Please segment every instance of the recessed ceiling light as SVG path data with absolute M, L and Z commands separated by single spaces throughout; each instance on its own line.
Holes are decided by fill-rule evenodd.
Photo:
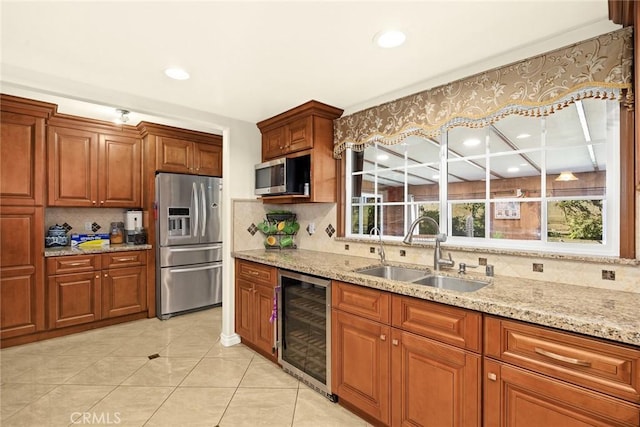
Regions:
M 522 133 L 518 135 L 515 137 L 518 139 L 525 139 L 530 137 L 531 135 L 526 133 Z
M 190 76 L 188 72 L 183 69 L 179 68 L 168 68 L 166 69 L 165 70 L 165 74 L 169 77 L 176 80 L 185 80 L 190 78 Z
M 406 35 L 402 31 L 396 30 L 385 30 L 377 33 L 374 37 L 374 41 L 379 47 L 386 48 L 392 48 L 397 47 L 403 44 L 406 39 Z
M 381 161 L 388 160 L 389 158 L 389 156 L 385 154 L 381 154 L 377 155 L 377 160 Z
M 520 169 L 517 167 L 509 167 L 507 170 L 507 172 L 512 173 L 518 172 Z
M 474 138 L 469 138 L 463 142 L 463 145 L 470 147 L 479 145 L 481 143 L 480 139 Z

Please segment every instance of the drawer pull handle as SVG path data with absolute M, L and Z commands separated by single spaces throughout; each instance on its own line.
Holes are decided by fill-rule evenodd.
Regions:
M 497 379 L 497 375 L 494 373 L 490 372 L 489 374 L 488 372 L 488 379 L 492 381 L 496 381 Z
M 382 341 L 386 341 L 386 336 L 387 335 L 383 334 L 381 336 L 380 334 L 380 338 Z
M 552 359 L 572 364 L 581 366 L 590 367 L 592 363 L 589 361 L 572 358 L 564 356 L 544 350 L 538 347 L 534 348 L 535 353 L 545 356 Z
M 252 275 L 256 276 L 259 275 L 259 272 L 255 271 L 249 271 L 249 274 Z
M 75 263 L 70 263 L 69 266 L 79 266 L 86 265 L 86 263 L 80 262 L 73 262 Z
M 115 261 L 120 262 L 135 261 L 136 258 L 134 257 L 130 257 L 126 258 L 119 258 L 115 259 Z

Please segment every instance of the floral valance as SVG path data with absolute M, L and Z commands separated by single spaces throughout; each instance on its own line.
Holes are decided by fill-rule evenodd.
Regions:
M 337 119 L 334 124 L 334 157 L 340 158 L 345 149 L 350 148 L 360 151 L 375 142 L 390 145 L 399 143 L 409 136 L 437 137 L 444 129 L 456 126 L 484 127 L 510 114 L 533 116 L 547 115 L 580 99 L 591 98 L 618 99 L 632 106 L 633 102 L 632 83 L 632 65 L 633 59 L 632 26 L 518 62 L 411 95 Z

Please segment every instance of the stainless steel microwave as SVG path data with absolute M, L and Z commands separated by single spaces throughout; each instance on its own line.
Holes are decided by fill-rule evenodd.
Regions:
M 255 165 L 255 195 L 283 195 L 287 194 L 296 195 L 303 195 L 308 194 L 310 174 L 310 155 L 306 155 L 295 157 L 285 157 L 262 163 Z

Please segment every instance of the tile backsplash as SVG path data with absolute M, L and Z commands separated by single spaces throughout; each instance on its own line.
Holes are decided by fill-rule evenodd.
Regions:
M 579 259 L 555 259 L 547 257 L 537 257 L 533 254 L 499 254 L 478 250 L 459 250 L 449 249 L 446 244 L 442 247 L 446 254 L 450 252 L 457 266 L 461 261 L 469 266 L 481 266 L 467 270 L 469 274 L 484 274 L 485 270 L 484 265 L 492 264 L 497 275 L 594 287 L 640 293 L 640 264 L 631 262 L 601 263 L 593 261 L 586 262 Z M 301 228 L 295 237 L 297 248 L 310 250 L 371 258 L 372 264 L 380 261 L 376 251 L 370 252 L 371 247 L 376 247 L 378 243 L 376 239 L 338 239 L 334 233 L 337 222 L 337 209 L 335 204 L 323 203 L 288 205 L 263 205 L 260 201 L 253 199 L 235 199 L 233 203 L 232 215 L 234 222 L 232 251 L 238 251 L 264 248 L 264 235 L 260 232 L 250 233 L 252 223 L 256 225 L 263 221 L 268 211 L 274 209 L 286 209 L 296 213 Z M 398 242 L 385 242 L 385 249 L 388 261 L 431 265 L 433 261 L 433 247 L 406 246 Z M 311 234 L 306 230 L 310 223 L 315 225 L 315 233 Z
M 126 209 L 118 208 L 47 208 L 45 211 L 45 235 L 50 226 L 68 224 L 71 228 L 68 234 L 79 233 L 109 233 L 111 222 L 124 222 Z M 90 225 L 90 230 L 85 230 L 85 225 Z

